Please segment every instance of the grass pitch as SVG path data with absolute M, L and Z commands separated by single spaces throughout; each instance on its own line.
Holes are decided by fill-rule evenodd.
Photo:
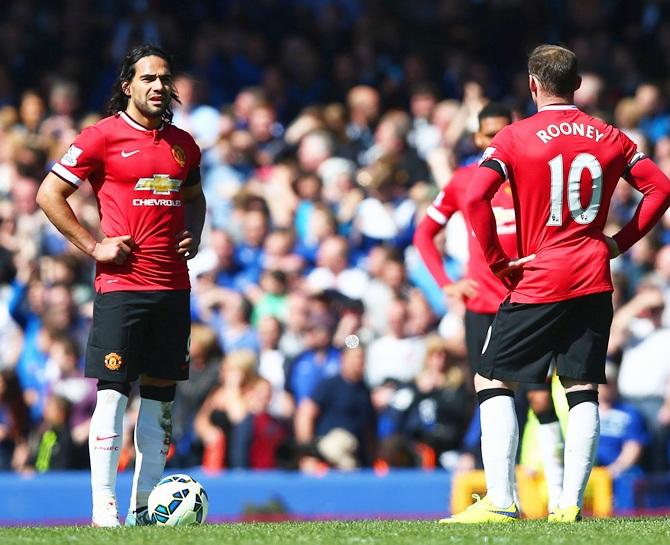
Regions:
M 447 544 L 526 545 L 657 545 L 670 542 L 670 520 L 665 518 L 635 519 L 588 520 L 577 524 L 550 524 L 540 521 L 524 521 L 512 524 L 496 525 L 439 525 L 434 522 L 385 521 L 215 524 L 192 527 L 170 528 L 147 527 L 108 529 L 97 529 L 88 527 L 22 528 L 0 528 L 0 544 L 15 545 L 41 544 L 152 545 L 329 545 L 333 544 L 358 545 L 443 545 Z

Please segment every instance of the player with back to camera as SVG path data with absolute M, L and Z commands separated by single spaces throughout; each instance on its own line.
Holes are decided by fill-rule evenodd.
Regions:
M 439 252 L 434 241 L 435 236 L 445 227 L 452 215 L 459 211 L 465 214 L 465 204 L 466 191 L 477 168 L 477 163 L 457 169 L 450 181 L 438 195 L 417 227 L 414 238 L 414 243 L 432 275 L 448 297 L 463 299 L 466 307 L 465 324 L 468 358 L 474 375 L 477 370 L 487 334 L 500 304 L 509 290 L 490 270 L 480 247 L 470 226 L 469 218 L 465 215 L 469 255 L 466 276 L 455 283 L 447 275 Z M 561 491 L 563 476 L 563 438 L 551 395 L 550 382 L 544 380 L 540 383 L 527 385 L 528 402 L 540 422 L 539 432 L 540 445 L 545 476 L 548 487 L 550 508 L 557 504 Z M 516 258 L 516 227 L 513 202 L 509 182 L 504 182 L 493 196 L 492 203 L 494 208 L 497 234 L 507 254 Z M 479 113 L 479 128 L 474 137 L 476 146 L 483 152 L 497 133 L 512 122 L 511 110 L 501 104 L 490 102 Z
M 178 380 L 188 380 L 190 323 L 189 296 L 190 288 L 186 261 L 196 255 L 205 215 L 205 202 L 200 183 L 200 150 L 190 135 L 171 124 L 173 100 L 179 101 L 174 89 L 170 56 L 160 48 L 149 44 L 132 48 L 126 56 L 108 106 L 109 116 L 82 131 L 64 156 L 54 166 L 41 185 L 36 201 L 51 221 L 68 240 L 96 261 L 94 315 L 86 353 L 86 376 L 98 379 L 97 403 L 91 421 L 89 440 L 94 526 L 111 527 L 119 526 L 115 489 L 125 413 L 132 382 L 139 378 L 140 404 L 135 431 L 136 462 L 127 525 L 143 525 L 151 523 L 146 509 L 149 493 L 162 476 L 171 435 L 171 409 Z M 103 239 L 99 241 L 80 224 L 66 199 L 87 179 L 91 184 L 99 207 Z
M 515 457 L 519 436 L 512 392 L 517 382 L 538 382 L 545 378 L 549 365 L 555 359 L 558 376 L 566 390 L 569 412 L 565 441 L 563 489 L 558 504 L 549 515 L 550 522 L 574 522 L 580 520 L 584 489 L 591 471 L 599 431 L 597 383 L 605 383 L 604 367 L 612 315 L 612 285 L 608 260 L 628 249 L 651 229 L 670 204 L 670 180 L 621 131 L 580 111 L 572 102 L 580 83 L 575 53 L 559 46 L 543 45 L 533 50 L 528 61 L 530 95 L 539 109 L 535 115 L 506 127 L 494 138 L 469 186 L 466 204 L 471 223 L 491 270 L 510 286 L 510 296 L 501 304 L 484 348 L 475 382 L 481 414 L 483 459 L 488 494 L 462 512 L 443 521 L 450 523 L 513 522 L 520 516 L 513 497 Z M 506 179 L 510 180 L 515 206 L 519 259 L 511 261 L 498 240 L 491 198 Z M 603 233 L 613 191 L 621 176 L 643 195 L 632 220 L 611 238 Z

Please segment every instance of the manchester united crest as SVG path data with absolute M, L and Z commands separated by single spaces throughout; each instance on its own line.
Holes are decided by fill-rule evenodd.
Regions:
M 122 357 L 118 353 L 113 352 L 106 355 L 104 360 L 104 364 L 106 368 L 112 371 L 115 371 L 119 370 L 123 363 Z
M 186 162 L 186 154 L 181 146 L 175 144 L 171 148 L 171 152 L 173 157 L 177 163 L 180 167 L 184 167 Z

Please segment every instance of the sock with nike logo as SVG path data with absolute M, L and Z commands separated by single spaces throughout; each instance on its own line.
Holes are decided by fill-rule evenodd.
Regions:
M 98 390 L 96 406 L 90 422 L 89 441 L 89 447 L 93 504 L 94 509 L 115 500 L 115 491 L 117 471 L 123 438 L 123 419 L 129 397 L 113 389 Z

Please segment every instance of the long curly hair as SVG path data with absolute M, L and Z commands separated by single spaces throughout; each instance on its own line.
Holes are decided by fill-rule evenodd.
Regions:
M 152 44 L 144 44 L 134 47 L 129 51 L 121 64 L 120 72 L 107 105 L 107 111 L 108 115 L 113 115 L 120 111 L 125 111 L 128 105 L 129 97 L 123 92 L 123 84 L 132 80 L 135 75 L 136 63 L 141 59 L 148 56 L 156 56 L 165 60 L 172 72 L 172 58 L 164 49 Z M 172 119 L 173 115 L 173 111 L 170 103 L 162 115 L 162 120 L 169 123 Z M 181 103 L 173 85 L 170 93 L 171 99 L 176 102 Z

